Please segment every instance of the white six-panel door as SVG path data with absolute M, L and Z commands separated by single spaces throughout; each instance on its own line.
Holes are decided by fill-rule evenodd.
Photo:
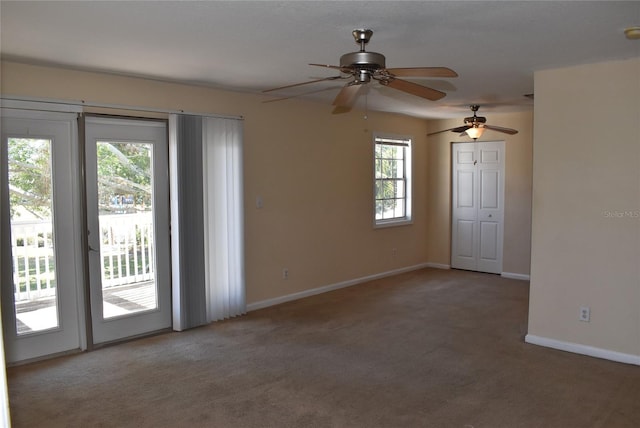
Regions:
M 455 268 L 493 273 L 502 273 L 504 201 L 504 142 L 496 142 L 456 143 L 452 145 L 452 245 L 451 266 Z

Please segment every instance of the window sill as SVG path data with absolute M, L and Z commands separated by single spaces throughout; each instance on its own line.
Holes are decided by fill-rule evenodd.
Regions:
M 373 224 L 374 229 L 393 227 L 404 226 L 413 224 L 413 222 L 411 218 L 407 218 L 403 219 L 400 219 L 382 220 L 374 222 L 374 226 Z

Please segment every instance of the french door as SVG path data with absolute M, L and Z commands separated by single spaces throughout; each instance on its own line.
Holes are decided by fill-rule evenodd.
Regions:
M 90 117 L 85 119 L 85 159 L 81 157 L 76 113 L 44 112 L 2 108 L 0 156 L 0 198 L 2 203 L 0 239 L 2 321 L 6 360 L 11 363 L 88 347 L 88 343 L 100 344 L 165 329 L 171 327 L 171 302 L 168 191 L 168 151 L 166 121 L 158 121 Z M 85 163 L 86 198 L 82 198 L 81 165 Z M 86 214 L 88 231 L 82 226 Z
M 167 122 L 151 120 L 132 120 L 115 118 L 87 117 L 85 121 L 85 152 L 91 312 L 93 344 L 105 343 L 171 327 L 171 286 L 169 233 L 168 166 Z
M 84 330 L 80 321 L 82 312 L 82 257 L 79 225 L 81 217 L 78 163 L 77 127 L 75 114 L 2 109 L 1 177 L 2 223 L 1 243 L 2 279 L 2 320 L 7 362 L 15 362 L 80 348 L 84 345 Z

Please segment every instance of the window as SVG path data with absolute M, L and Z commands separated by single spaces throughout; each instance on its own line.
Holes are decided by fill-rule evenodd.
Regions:
M 374 226 L 379 227 L 411 223 L 411 137 L 392 137 L 377 135 L 374 138 L 374 201 L 375 211 Z

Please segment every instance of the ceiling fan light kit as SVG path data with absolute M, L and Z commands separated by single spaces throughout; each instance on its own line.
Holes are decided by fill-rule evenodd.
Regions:
M 356 99 L 360 88 L 373 80 L 377 81 L 383 86 L 433 101 L 443 98 L 445 93 L 432 88 L 399 78 L 400 77 L 428 77 L 448 78 L 457 77 L 457 72 L 445 67 L 420 67 L 398 68 L 386 68 L 386 58 L 382 53 L 368 52 L 365 48 L 372 36 L 373 31 L 369 29 L 354 29 L 352 34 L 356 43 L 360 46 L 360 50 L 342 55 L 338 66 L 313 63 L 309 65 L 333 69 L 339 71 L 340 75 L 268 89 L 262 92 L 271 92 L 318 82 L 342 79 L 349 79 L 335 98 L 333 104 L 336 108 L 333 113 L 342 113 L 350 110 Z
M 473 126 L 465 131 L 467 135 L 475 141 L 476 139 L 481 137 L 484 132 L 484 126 L 480 125 L 475 125 L 477 126 Z

